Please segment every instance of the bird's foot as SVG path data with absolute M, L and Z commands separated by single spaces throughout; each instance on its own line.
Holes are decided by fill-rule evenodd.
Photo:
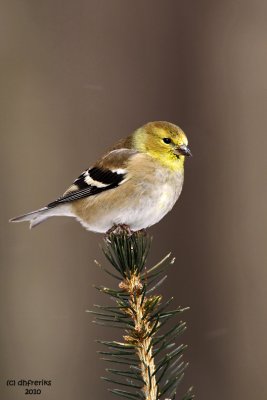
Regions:
M 119 225 L 115 225 L 106 232 L 105 237 L 107 238 L 110 234 L 119 235 L 123 235 L 130 236 L 134 233 L 130 228 L 128 225 L 124 224 L 117 224 Z

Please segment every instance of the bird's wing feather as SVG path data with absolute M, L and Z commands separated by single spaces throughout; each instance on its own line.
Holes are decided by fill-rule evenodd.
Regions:
M 127 177 L 127 161 L 137 152 L 129 149 L 117 149 L 110 152 L 100 160 L 92 167 L 86 170 L 74 181 L 72 186 L 65 192 L 63 196 L 59 198 L 55 201 L 48 204 L 47 208 L 53 208 L 61 204 L 70 202 L 84 198 L 89 196 L 96 195 L 104 191 L 112 189 L 124 183 Z

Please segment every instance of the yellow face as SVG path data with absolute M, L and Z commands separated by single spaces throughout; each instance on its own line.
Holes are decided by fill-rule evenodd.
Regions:
M 182 129 L 175 125 L 168 122 L 163 122 L 153 122 L 145 125 L 136 131 L 135 135 L 136 147 L 141 151 L 143 151 L 155 158 L 164 165 L 173 170 L 179 170 L 183 169 L 185 156 L 190 156 L 192 155 L 188 147 L 188 141 L 186 136 Z

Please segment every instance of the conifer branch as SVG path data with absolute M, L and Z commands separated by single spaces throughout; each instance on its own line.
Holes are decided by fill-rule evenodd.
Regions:
M 163 304 L 161 295 L 151 294 L 166 280 L 165 270 L 175 261 L 169 254 L 155 266 L 149 269 L 144 266 L 150 249 L 151 239 L 145 231 L 131 232 L 123 227 L 119 227 L 114 231 L 106 235 L 103 250 L 107 259 L 114 268 L 114 272 L 104 268 L 102 269 L 116 280 L 117 288 L 111 289 L 104 286 L 95 287 L 101 292 L 110 296 L 116 303 L 112 306 L 94 306 L 98 311 L 90 311 L 95 317 L 95 323 L 102 325 L 119 328 L 124 331 L 122 342 L 98 340 L 108 351 L 99 351 L 105 360 L 118 367 L 105 369 L 112 377 L 102 377 L 103 380 L 119 385 L 124 389 L 108 389 L 115 395 L 129 399 L 158 400 L 164 400 L 175 399 L 177 387 L 183 377 L 188 364 L 182 361 L 182 355 L 186 346 L 182 344 L 177 347 L 175 339 L 186 330 L 186 322 L 180 321 L 159 335 L 159 330 L 178 314 L 188 309 L 180 307 L 170 311 L 168 307 L 173 297 Z M 190 388 L 182 400 L 193 400 L 192 388 Z M 98 262 L 98 266 L 102 267 Z

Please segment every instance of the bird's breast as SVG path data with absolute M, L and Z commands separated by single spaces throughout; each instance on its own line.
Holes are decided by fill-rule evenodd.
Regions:
M 168 212 L 173 206 L 177 200 L 181 192 L 183 183 L 183 175 L 180 173 L 172 173 L 162 170 L 164 171 L 158 171 L 157 187 L 154 189 L 158 192 L 155 196 L 157 209 Z
M 105 232 L 114 225 L 119 224 L 126 224 L 133 230 L 139 230 L 155 224 L 159 221 L 171 210 L 178 198 L 181 192 L 183 181 L 183 174 L 168 169 L 154 164 L 150 159 L 144 159 L 143 155 L 135 158 L 135 164 L 129 166 L 127 178 L 122 185 L 110 190 L 105 191 L 97 195 L 82 200 L 76 205 L 75 214 L 78 218 L 88 229 L 100 232 Z

